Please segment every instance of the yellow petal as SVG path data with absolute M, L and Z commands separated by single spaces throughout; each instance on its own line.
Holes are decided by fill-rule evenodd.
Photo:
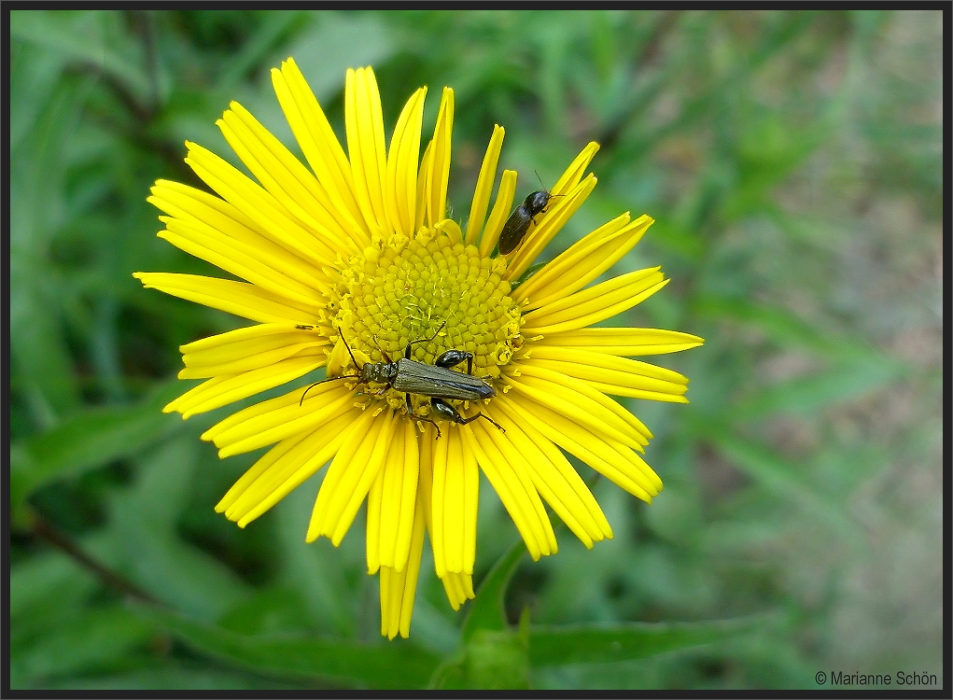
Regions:
M 475 455 L 480 467 L 497 493 L 525 542 L 531 556 L 537 561 L 542 555 L 552 553 L 551 543 L 554 538 L 550 538 L 547 531 L 552 529 L 544 510 L 541 517 L 535 501 L 539 501 L 539 496 L 521 465 L 510 465 L 500 452 L 493 439 L 483 428 L 479 421 L 470 425 L 461 427 L 460 431 L 464 437 L 464 443 Z M 499 430 L 491 425 L 493 431 Z
M 524 316 L 525 324 L 523 336 L 543 335 L 582 328 L 620 313 L 640 303 L 667 284 L 658 267 L 626 274 L 588 288 L 528 313 Z
M 538 341 L 538 345 L 564 347 L 590 351 L 619 356 L 646 356 L 678 352 L 700 346 L 705 342 L 702 338 L 683 332 L 659 329 L 637 328 L 584 328 L 571 331 L 547 335 Z
M 355 408 L 342 413 L 310 432 L 295 435 L 280 442 L 262 457 L 229 491 L 216 507 L 216 512 L 224 512 L 227 518 L 244 527 L 267 511 L 294 489 L 320 469 L 334 456 L 347 434 L 347 428 L 358 416 L 360 410 Z
M 443 536 L 444 554 L 447 570 L 451 572 L 463 572 L 463 517 L 465 513 L 463 477 L 463 454 L 462 441 L 456 431 L 447 431 L 446 439 L 448 447 L 445 469 L 443 501 Z M 435 483 L 439 466 L 439 461 L 435 466 Z
M 487 412 L 503 426 L 515 449 L 519 452 L 534 471 L 534 481 L 545 499 L 559 512 L 544 487 L 551 489 L 552 498 L 557 499 L 583 529 L 582 533 L 573 530 L 584 542 L 591 547 L 591 542 L 613 537 L 611 528 L 603 512 L 586 484 L 556 445 L 529 424 L 513 420 L 496 406 L 490 406 Z M 497 400 L 505 403 L 513 399 L 504 395 Z
M 509 216 L 515 193 L 517 178 L 517 172 L 510 170 L 504 170 L 501 179 L 493 209 L 480 238 L 479 251 L 485 257 L 490 255 L 493 249 L 497 244 L 504 225 Z
M 179 373 L 180 378 L 202 378 L 236 374 L 266 367 L 278 362 L 294 357 L 310 357 L 322 360 L 326 357 L 330 343 L 326 338 L 313 335 L 309 340 L 303 332 L 293 333 L 282 332 L 270 334 L 222 345 L 208 350 L 184 354 L 182 359 L 187 368 Z M 278 326 L 284 330 L 289 327 L 284 324 L 262 324 L 262 328 Z M 249 348 L 240 353 L 239 348 Z
M 306 307 L 322 307 L 326 304 L 323 292 L 313 287 L 309 288 L 268 264 L 267 256 L 261 254 L 260 250 L 242 244 L 210 230 L 203 230 L 186 222 L 161 216 L 168 229 L 158 232 L 158 237 L 168 241 L 177 247 L 200 259 L 205 260 L 230 273 L 266 290 L 279 297 L 286 297 Z
M 472 576 L 460 573 L 448 573 L 441 580 L 444 586 L 449 602 L 454 610 L 458 610 L 466 600 L 475 598 L 472 583 Z
M 418 485 L 418 498 L 422 504 L 427 528 L 431 541 L 433 540 L 432 503 L 434 454 L 436 446 L 436 432 L 431 424 L 425 424 L 425 428 L 418 440 L 420 455 Z
M 415 231 L 423 227 L 428 211 L 430 180 L 430 175 L 433 153 L 433 139 L 428 144 L 421 159 L 417 181 L 416 209 L 415 224 Z
M 366 410 L 349 426 L 342 442 L 326 473 L 318 494 L 306 536 L 306 541 L 311 542 L 321 535 L 334 530 L 360 478 L 366 470 L 367 465 L 375 446 L 375 441 L 384 425 L 384 421 L 371 410 Z
M 519 494 L 519 485 L 526 495 L 532 511 L 527 509 L 526 514 L 531 525 L 538 528 L 536 534 L 542 555 L 555 554 L 558 550 L 554 532 L 544 505 L 530 475 L 530 470 L 518 453 L 512 449 L 504 432 L 487 422 L 474 423 L 474 436 L 486 455 L 496 459 L 496 465 L 499 469 L 508 464 L 509 472 L 510 479 L 511 491 Z M 508 463 L 507 457 L 515 457 L 514 461 Z M 493 448 L 489 447 L 492 442 Z
M 326 206 L 327 198 L 317 181 L 291 153 L 246 110 L 236 102 L 231 102 L 231 108 L 216 122 L 231 147 L 260 183 L 284 208 L 286 212 L 305 228 L 319 233 L 327 239 L 336 239 L 339 246 L 356 253 L 359 249 L 360 237 L 353 237 L 350 230 L 335 217 L 336 206 Z
M 442 578 L 447 572 L 445 533 L 445 525 L 444 514 L 447 507 L 446 490 L 446 478 L 448 467 L 450 443 L 449 439 L 441 439 L 434 443 L 432 451 L 432 487 L 430 502 L 432 508 L 431 535 L 435 567 L 437 576 Z
M 426 194 L 427 204 L 427 225 L 432 226 L 446 218 L 446 200 L 450 167 L 452 130 L 454 115 L 454 94 L 452 89 L 444 87 L 432 142 L 433 147 L 430 160 Z
M 517 289 L 513 296 L 519 302 L 528 300 L 527 310 L 541 307 L 554 302 L 581 289 L 594 280 L 624 256 L 639 241 L 653 221 L 650 217 L 644 216 L 626 225 L 628 214 L 606 224 L 590 234 L 549 263 Z
M 582 421 L 596 425 L 601 424 L 610 428 L 610 436 L 628 444 L 638 450 L 642 446 L 647 445 L 652 434 L 642 422 L 614 400 L 595 390 L 585 382 L 565 374 L 550 370 L 530 361 L 519 363 L 520 378 L 507 377 L 505 382 L 531 386 L 535 391 L 526 392 L 541 398 L 543 403 L 547 403 L 547 398 L 551 395 L 584 409 L 591 416 Z
M 389 216 L 397 232 L 409 237 L 415 232 L 414 226 L 416 213 L 417 179 L 417 171 L 420 149 L 423 111 L 427 88 L 420 88 L 412 96 L 405 106 L 398 120 L 391 142 L 387 162 L 387 186 L 385 192 L 389 209 Z
M 157 180 L 147 201 L 178 220 L 190 225 L 210 236 L 219 236 L 223 244 L 238 244 L 241 250 L 255 251 L 255 255 L 263 263 L 309 288 L 325 291 L 331 288 L 326 273 L 303 256 L 272 241 L 261 228 L 229 203 L 210 194 L 181 184 L 163 180 Z
M 249 419 L 217 435 L 213 441 L 220 448 L 219 454 L 222 458 L 250 451 L 279 441 L 298 432 L 309 430 L 350 408 L 354 400 L 353 391 L 337 383 L 330 383 L 315 387 L 300 405 L 295 403 Z M 299 400 L 305 389 L 293 391 Z
M 369 230 L 354 197 L 349 162 L 324 113 L 307 83 L 294 61 L 290 58 L 282 64 L 281 70 L 272 69 L 271 74 L 273 85 L 283 111 L 305 157 L 323 189 L 327 192 L 329 205 L 337 207 L 336 217 L 361 243 L 361 249 L 370 243 Z
M 538 403 L 523 397 L 514 397 L 508 402 L 499 402 L 499 408 L 508 414 L 512 420 L 529 425 L 548 438 L 633 495 L 648 502 L 659 492 L 661 482 L 654 473 L 646 473 L 633 457 L 635 453 L 627 448 L 617 449 L 608 441 L 595 435 L 583 427 Z
M 412 534 L 407 563 L 403 570 L 398 572 L 389 567 L 382 567 L 380 571 L 380 582 L 382 634 L 392 640 L 398 633 L 405 639 L 409 636 L 414 601 L 421 560 L 425 527 L 423 509 L 419 498 L 414 513 Z
M 307 229 L 293 219 L 290 214 L 275 197 L 225 161 L 210 151 L 191 142 L 186 142 L 189 154 L 185 160 L 195 173 L 224 199 L 233 205 L 249 218 L 275 242 L 312 260 L 331 262 L 335 259 L 336 239 L 324 230 Z
M 672 397 L 677 402 L 687 390 L 688 379 L 676 372 L 640 361 L 576 349 L 550 346 L 534 348 L 530 362 L 537 367 L 543 368 L 588 382 L 593 386 L 611 394 L 617 394 L 616 389 L 634 390 Z M 613 387 L 608 392 L 601 387 Z
M 419 460 L 416 429 L 410 421 L 400 420 L 396 426 L 393 440 L 382 473 L 378 478 L 382 488 L 379 521 L 380 563 L 397 571 L 402 571 L 407 562 L 411 543 L 419 470 Z
M 580 153 L 556 182 L 551 191 L 553 195 L 565 194 L 577 186 L 581 180 L 585 171 L 592 159 L 599 150 L 599 144 L 595 142 L 590 142 Z
M 304 357 L 288 358 L 256 369 L 232 375 L 218 376 L 194 388 L 165 407 L 163 412 L 179 411 L 184 419 L 209 411 L 286 383 L 317 369 L 324 365 L 324 358 Z
M 482 231 L 491 194 L 496 177 L 496 172 L 505 132 L 503 127 L 495 125 L 491 138 L 487 147 L 475 188 L 469 216 L 467 222 L 465 240 L 466 244 L 476 244 Z
M 438 222 L 433 226 L 436 230 L 446 235 L 450 240 L 453 245 L 459 244 L 463 242 L 463 235 L 458 223 L 451 219 L 445 219 Z
M 599 418 L 607 415 L 607 411 L 598 411 L 598 404 L 570 390 L 560 390 L 559 385 L 543 381 L 526 381 L 524 377 L 517 379 L 507 376 L 506 381 L 518 394 L 522 394 L 573 420 L 601 437 L 617 439 L 634 448 L 640 449 L 641 444 L 638 440 L 614 425 L 606 425 Z M 571 401 L 572 397 L 578 401 Z
M 283 298 L 250 284 L 195 275 L 172 273 L 138 273 L 132 274 L 147 288 L 155 288 L 168 294 L 256 321 L 265 323 L 288 322 L 299 324 L 315 324 L 320 320 L 316 310 L 304 308 L 287 298 Z
M 315 514 L 321 512 L 319 529 L 313 521 L 308 534 L 308 542 L 318 536 L 326 534 L 337 547 L 345 535 L 378 474 L 383 467 L 396 427 L 397 418 L 388 410 L 374 417 L 371 430 L 362 437 L 362 443 L 352 458 L 346 461 L 335 458 L 322 485 L 315 507 Z
M 263 353 L 277 348 L 296 345 L 305 342 L 309 339 L 321 344 L 327 343 L 327 336 L 319 333 L 311 326 L 301 326 L 289 323 L 263 323 L 218 334 L 182 345 L 178 348 L 183 353 L 183 360 L 187 366 L 205 366 L 236 362 L 252 353 Z
M 355 196 L 364 218 L 372 232 L 381 235 L 391 230 L 384 202 L 383 187 L 386 180 L 386 151 L 380 97 L 373 71 L 370 67 L 347 70 L 345 92 L 345 120 L 349 158 Z
M 477 531 L 479 495 L 480 486 L 479 471 L 476 456 L 464 449 L 462 465 L 463 513 L 462 517 L 463 523 L 463 563 L 462 570 L 464 574 L 472 577 L 475 562 Z M 473 598 L 472 579 L 468 578 L 469 584 L 469 597 Z
M 211 427 L 201 435 L 201 440 L 212 441 L 225 432 L 253 418 L 267 414 L 273 411 L 299 404 L 303 393 L 305 389 L 297 389 L 283 395 L 254 404 L 224 419 Z
M 380 471 L 369 491 L 367 499 L 365 546 L 366 553 L 367 571 L 369 575 L 375 574 L 380 570 L 381 560 L 380 552 L 381 548 L 381 511 L 384 492 L 384 480 L 387 469 L 385 464 L 385 468 Z
M 506 439 L 498 442 L 503 453 L 511 463 L 519 462 L 523 464 L 540 494 L 569 528 L 590 549 L 595 541 L 602 540 L 606 534 L 612 536 L 605 518 L 588 489 L 558 450 L 550 442 L 551 453 L 559 454 L 565 473 L 527 436 L 522 427 L 500 411 L 488 407 L 486 411 L 506 429 Z M 598 520 L 594 519 L 591 507 L 598 515 Z M 587 496 L 586 500 L 581 499 L 580 494 Z
M 366 246 L 367 237 L 356 223 L 351 213 L 330 195 L 315 176 L 276 138 L 237 102 L 231 102 L 232 112 L 226 112 L 226 121 L 228 116 L 235 117 L 232 127 L 237 131 L 240 122 L 247 131 L 247 142 L 254 138 L 277 160 L 270 165 L 272 175 L 288 196 L 301 199 L 297 202 L 306 213 L 310 210 L 321 212 L 322 219 L 328 227 L 350 239 L 358 250 Z
M 250 488 L 263 477 L 283 468 L 288 462 L 288 456 L 294 449 L 319 431 L 312 433 L 305 433 L 297 434 L 279 442 L 254 463 L 232 486 L 215 507 L 216 512 L 221 513 L 226 512 L 247 493 Z

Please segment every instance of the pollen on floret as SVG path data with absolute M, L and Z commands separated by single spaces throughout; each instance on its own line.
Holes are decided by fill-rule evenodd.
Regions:
M 393 361 L 403 356 L 408 343 L 433 337 L 431 341 L 412 345 L 411 359 L 431 365 L 442 352 L 450 349 L 465 350 L 473 354 L 473 375 L 492 383 L 521 344 L 519 305 L 510 297 L 511 285 L 503 276 L 506 261 L 481 255 L 477 247 L 457 242 L 438 229 L 423 228 L 411 237 L 393 236 L 388 240 L 379 239 L 359 255 L 352 256 L 344 267 L 340 281 L 333 290 L 336 302 L 330 324 L 337 329 L 356 356 L 369 358 L 371 362 Z M 379 398 L 395 409 L 406 409 L 405 395 L 389 388 L 378 396 L 376 391 L 365 392 L 373 399 Z M 425 397 L 411 396 L 416 411 L 426 416 L 429 406 Z M 357 368 L 346 368 L 343 373 L 356 373 Z M 465 366 L 456 369 L 466 372 Z M 335 340 L 342 345 L 339 335 Z

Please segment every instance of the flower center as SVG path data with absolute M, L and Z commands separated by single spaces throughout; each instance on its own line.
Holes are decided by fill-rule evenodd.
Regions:
M 512 287 L 502 276 L 507 264 L 502 258 L 482 257 L 475 246 L 454 242 L 448 233 L 423 227 L 411 238 L 394 234 L 390 240 L 381 240 L 347 262 L 336 289 L 338 299 L 329 304 L 332 325 L 339 330 L 359 362 L 381 363 L 402 358 L 409 342 L 416 341 L 411 347 L 410 359 L 432 365 L 443 352 L 453 349 L 471 352 L 473 356 L 473 375 L 492 384 L 521 343 L 519 306 L 509 295 Z M 370 400 L 382 399 L 393 408 L 406 410 L 405 393 L 378 384 L 373 391 L 364 391 Z M 428 415 L 430 398 L 411 393 L 415 414 Z M 355 367 L 347 355 L 342 374 L 359 374 L 361 367 Z M 465 362 L 453 369 L 466 373 L 467 366 Z M 458 406 L 461 401 L 447 401 Z

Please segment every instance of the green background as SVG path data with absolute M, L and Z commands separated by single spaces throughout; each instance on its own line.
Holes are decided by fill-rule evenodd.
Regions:
M 304 12 L 15 11 L 10 21 L 10 401 L 12 540 L 10 552 L 10 682 L 14 688 L 255 688 L 527 686 L 538 688 L 817 688 L 815 672 L 942 674 L 941 469 L 941 12 Z M 601 183 L 543 257 L 549 257 L 626 209 L 658 221 L 610 274 L 661 264 L 672 284 L 619 319 L 621 325 L 673 328 L 703 336 L 707 344 L 685 353 L 649 359 L 690 376 L 689 406 L 623 400 L 657 435 L 646 453 L 666 488 L 650 507 L 602 480 L 594 486 L 617 537 L 588 551 L 561 528 L 559 554 L 534 564 L 516 548 L 517 532 L 489 487 L 481 496 L 476 582 L 486 584 L 469 616 L 452 612 L 425 553 L 410 641 L 380 639 L 377 579 L 364 574 L 362 515 L 340 548 L 303 541 L 320 474 L 244 531 L 213 512 L 213 505 L 258 454 L 222 460 L 197 435 L 234 408 L 183 421 L 158 409 L 194 383 L 176 381 L 179 345 L 247 322 L 140 287 L 132 271 L 218 272 L 154 237 L 161 226 L 145 198 L 156 177 L 200 183 L 183 162 L 187 138 L 235 161 L 214 123 L 234 98 L 290 145 L 291 137 L 271 88 L 268 70 L 293 55 L 342 137 L 344 70 L 372 63 L 381 87 L 388 135 L 405 100 L 420 85 L 430 85 L 424 129 L 432 129 L 442 85 L 456 89 L 451 215 L 463 219 L 494 122 L 507 127 L 501 166 L 520 171 L 519 196 L 554 180 L 587 141 L 603 144 L 591 167 Z M 495 605 L 502 594 L 511 628 L 504 628 Z

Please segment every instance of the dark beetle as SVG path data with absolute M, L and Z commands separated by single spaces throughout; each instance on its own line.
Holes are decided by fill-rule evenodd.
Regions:
M 514 250 L 521 242 L 528 230 L 530 223 L 535 223 L 535 215 L 544 212 L 551 198 L 563 195 L 551 195 L 547 190 L 541 190 L 532 193 L 515 209 L 504 224 L 499 240 L 499 253 L 505 255 Z
M 394 361 L 379 346 L 385 362 L 359 364 L 342 334 L 342 340 L 355 366 L 359 368 L 359 373 L 329 378 L 308 386 L 299 402 L 299 406 L 310 388 L 324 382 L 355 377 L 362 386 L 373 383 L 385 385 L 377 393 L 378 397 L 390 388 L 405 394 L 408 415 L 415 419 L 434 424 L 439 438 L 441 434 L 438 424 L 432 419 L 421 416 L 414 412 L 411 395 L 431 397 L 431 409 L 441 418 L 463 425 L 482 417 L 504 432 L 506 431 L 490 417 L 480 412 L 466 419 L 446 400 L 459 400 L 474 401 L 493 397 L 497 393 L 494 387 L 482 379 L 472 375 L 473 354 L 467 351 L 452 349 L 446 351 L 436 358 L 434 365 L 412 360 L 411 351 L 413 344 L 433 341 L 444 326 L 444 322 L 431 337 L 409 342 L 405 348 L 404 357 Z M 460 364 L 467 361 L 467 375 L 450 369 Z

